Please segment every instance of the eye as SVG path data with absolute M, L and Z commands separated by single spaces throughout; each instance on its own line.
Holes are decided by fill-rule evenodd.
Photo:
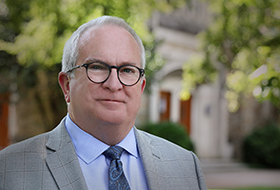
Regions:
M 138 71 L 137 70 L 135 67 L 131 66 L 124 66 L 126 67 L 122 67 L 120 71 L 121 73 L 128 74 L 134 74 Z
M 128 73 L 134 73 L 135 71 L 133 69 L 129 68 L 125 68 L 124 67 L 123 72 Z
M 89 70 L 99 71 L 100 70 L 108 70 L 108 67 L 106 65 L 99 63 L 91 63 L 88 67 Z

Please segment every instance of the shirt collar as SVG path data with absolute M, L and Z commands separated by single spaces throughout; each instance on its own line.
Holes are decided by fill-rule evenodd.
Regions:
M 119 146 L 126 150 L 128 153 L 137 158 L 138 158 L 138 154 L 136 140 L 134 131 L 134 127 L 132 127 L 132 128 L 128 134 L 121 142 L 116 145 Z
M 77 154 L 79 158 L 83 160 L 85 163 L 89 164 L 102 154 L 105 150 L 109 148 L 109 146 L 88 133 L 84 131 L 75 124 L 71 119 L 68 113 L 65 121 L 65 125 L 70 137 L 71 138 L 75 148 Z M 134 127 L 133 127 L 125 138 L 119 143 L 117 145 L 125 149 L 128 153 L 137 158 L 138 158 L 138 154 L 135 136 L 134 131 Z

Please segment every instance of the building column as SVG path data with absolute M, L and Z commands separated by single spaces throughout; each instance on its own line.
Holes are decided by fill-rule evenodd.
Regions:
M 152 122 L 158 122 L 159 120 L 159 102 L 160 100 L 159 93 L 160 95 L 159 91 L 159 87 L 157 82 L 152 82 L 151 87 L 151 91 L 149 97 L 149 120 Z

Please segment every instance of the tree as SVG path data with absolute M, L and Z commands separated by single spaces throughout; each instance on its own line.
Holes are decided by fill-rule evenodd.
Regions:
M 184 68 L 184 93 L 187 98 L 190 93 L 197 85 L 210 82 L 215 80 L 219 73 L 223 72 L 222 79 L 222 85 L 227 89 L 226 96 L 229 101 L 229 111 L 235 112 L 239 107 L 239 100 L 245 96 L 252 95 L 259 101 L 270 100 L 279 110 L 280 106 L 280 26 L 280 1 L 268 0 L 264 1 L 258 0 L 221 0 L 223 1 L 208 0 L 212 13 L 213 21 L 209 26 L 207 30 L 199 34 L 202 44 L 202 55 L 196 57 L 188 62 Z
M 159 62 L 154 53 L 155 46 L 153 36 L 149 31 L 146 25 L 146 22 L 155 8 L 164 11 L 170 11 L 175 7 L 180 6 L 185 3 L 185 0 L 176 1 L 174 0 L 165 1 L 161 0 L 120 0 L 116 1 L 106 0 L 52 0 L 48 1 L 26 0 L 0 0 L 0 57 L 1 72 L 0 92 L 10 91 L 11 82 L 19 88 L 11 88 L 18 92 L 22 98 L 31 88 L 34 99 L 37 103 L 41 117 L 42 122 L 45 126 L 45 130 L 49 130 L 54 127 L 65 113 L 65 104 L 63 96 L 57 83 L 57 74 L 60 70 L 60 66 L 63 48 L 66 41 L 74 31 L 82 24 L 94 18 L 104 15 L 111 15 L 120 17 L 126 20 L 136 31 L 141 37 L 146 48 L 147 60 L 146 74 L 149 79 Z

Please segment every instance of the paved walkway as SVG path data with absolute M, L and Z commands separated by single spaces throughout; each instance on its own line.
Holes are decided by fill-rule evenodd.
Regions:
M 238 163 L 227 160 L 201 160 L 201 164 L 204 174 L 206 182 L 208 189 L 225 189 L 245 187 L 280 187 L 280 170 L 255 169 L 248 168 L 245 164 Z

